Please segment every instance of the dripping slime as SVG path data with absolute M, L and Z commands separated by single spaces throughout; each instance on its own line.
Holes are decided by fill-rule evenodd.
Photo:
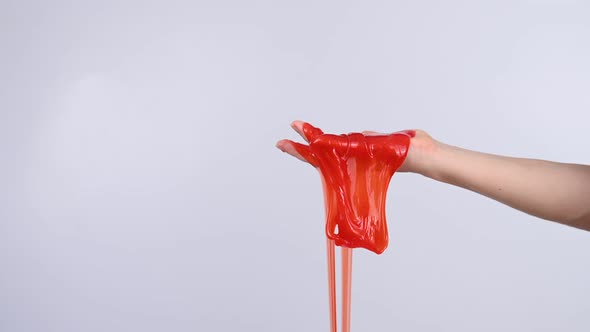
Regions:
M 325 134 L 322 130 L 307 123 L 297 121 L 291 126 L 299 132 L 309 144 L 305 145 L 288 140 L 279 141 L 277 145 L 283 151 L 294 149 L 302 158 L 318 170 L 322 181 L 326 214 L 326 222 L 325 229 L 327 240 L 328 279 L 330 318 L 331 332 L 337 332 L 335 250 L 335 246 L 341 246 L 342 265 L 342 332 L 350 332 L 350 322 L 352 262 L 352 248 L 363 248 L 381 255 L 387 247 L 389 242 L 385 211 L 387 189 L 392 176 L 405 160 L 414 131 L 406 131 L 389 134 L 372 134 L 352 133 L 339 135 Z

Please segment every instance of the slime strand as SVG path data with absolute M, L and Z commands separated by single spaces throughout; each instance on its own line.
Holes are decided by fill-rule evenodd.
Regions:
M 337 332 L 337 318 L 336 295 L 336 287 L 335 264 L 335 245 L 333 240 L 327 238 L 327 254 L 328 276 L 329 301 L 330 319 L 330 332 Z
M 351 303 L 351 293 L 352 271 L 352 257 L 353 249 L 342 247 L 341 252 L 342 250 L 342 332 L 350 332 Z

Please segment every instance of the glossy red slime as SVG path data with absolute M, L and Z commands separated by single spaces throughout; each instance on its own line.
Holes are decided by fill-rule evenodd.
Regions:
M 385 211 L 386 195 L 390 179 L 406 158 L 411 138 L 415 136 L 415 131 L 398 132 L 386 135 L 366 135 L 359 133 L 354 133 L 339 135 L 326 134 L 306 122 L 303 126 L 304 136 L 309 140 L 309 145 L 293 144 L 297 151 L 311 164 L 318 169 L 322 178 L 326 210 L 326 236 L 334 240 L 336 245 L 351 248 L 363 247 L 380 255 L 388 247 L 388 234 Z

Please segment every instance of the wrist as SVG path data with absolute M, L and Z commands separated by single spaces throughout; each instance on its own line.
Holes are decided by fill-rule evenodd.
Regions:
M 442 148 L 443 144 L 433 139 L 429 134 L 422 130 L 416 130 L 416 135 L 411 140 L 406 159 L 398 171 L 415 173 L 432 178 L 436 175 L 436 163 L 435 161 Z

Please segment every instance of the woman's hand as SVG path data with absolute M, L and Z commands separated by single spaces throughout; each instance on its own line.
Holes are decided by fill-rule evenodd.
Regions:
M 398 170 L 400 172 L 411 172 L 424 174 L 427 169 L 429 156 L 436 150 L 436 143 L 424 130 L 412 130 L 415 132 L 415 136 L 411 138 L 409 149 L 405 160 Z M 285 139 L 279 141 L 276 145 L 280 150 L 289 154 L 307 163 L 307 161 L 297 150 L 297 146 L 301 147 L 304 145 Z M 291 126 L 308 144 L 310 139 L 310 134 L 304 132 L 304 122 L 300 121 L 293 121 Z M 362 134 L 366 136 L 387 135 L 385 134 L 372 131 L 363 131 Z

